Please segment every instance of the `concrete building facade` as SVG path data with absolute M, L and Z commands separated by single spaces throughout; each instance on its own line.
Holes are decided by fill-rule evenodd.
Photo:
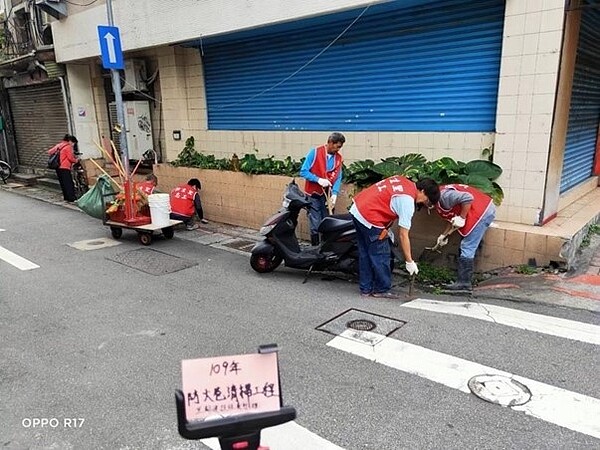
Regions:
M 423 125 L 394 118 L 394 110 L 380 112 L 381 127 L 358 117 L 334 128 L 347 136 L 344 155 L 347 162 L 420 152 L 430 160 L 445 156 L 464 161 L 483 158 L 484 150 L 493 151 L 493 161 L 504 170 L 498 181 L 506 194 L 497 216 L 498 229 L 537 235 L 550 228 L 564 242 L 570 242 L 598 217 L 600 203 L 576 219 L 577 225 L 570 219 L 598 190 L 597 140 L 589 143 L 590 124 L 583 144 L 574 143 L 578 113 L 584 110 L 588 118 L 596 114 L 596 139 L 600 106 L 600 73 L 585 58 L 585 48 L 600 49 L 600 37 L 590 29 L 600 29 L 600 17 L 595 0 L 478 0 L 474 2 L 411 0 L 401 2 L 346 0 L 298 1 L 181 0 L 177 2 L 113 0 L 112 4 L 126 60 L 144 61 L 145 91 L 132 89 L 133 78 L 123 80 L 130 88 L 125 101 L 149 101 L 154 147 L 165 162 L 176 158 L 188 136 L 195 136 L 197 150 L 223 158 L 259 150 L 259 154 L 300 159 L 310 147 L 324 141 L 332 128 L 298 120 L 298 126 L 287 125 L 277 128 L 259 120 L 255 129 L 235 117 L 241 113 L 251 123 L 253 93 L 273 95 L 274 103 L 256 105 L 257 117 L 277 104 L 278 82 L 257 70 L 255 91 L 218 84 L 230 71 L 244 71 L 232 78 L 234 84 L 252 84 L 252 63 L 269 62 L 268 51 L 276 52 L 281 63 L 271 69 L 280 75 L 313 65 L 344 50 L 342 62 L 332 68 L 333 76 L 356 70 L 378 55 L 397 71 L 403 70 L 404 61 L 395 62 L 393 42 L 405 42 L 413 67 L 420 63 L 410 57 L 431 52 L 441 62 L 455 58 L 457 62 L 447 66 L 446 73 L 457 71 L 458 77 L 429 90 L 419 106 L 407 107 L 406 114 L 423 114 Z M 56 61 L 66 66 L 74 131 L 86 156 L 100 156 L 93 143 L 112 133 L 109 104 L 112 99 L 106 71 L 100 65 L 97 26 L 107 23 L 106 4 L 100 0 L 86 7 L 67 4 L 68 16 L 52 23 Z M 311 59 L 288 60 L 298 32 L 307 37 L 326 30 L 332 33 L 328 45 L 340 44 Z M 375 73 L 365 73 L 355 89 L 358 94 L 379 96 L 387 80 L 406 85 L 403 90 L 387 94 L 392 101 L 410 93 L 410 84 L 391 74 L 382 79 L 383 86 L 375 91 Z M 462 71 L 469 76 L 460 52 L 472 54 L 489 81 L 479 84 L 478 77 L 468 78 L 473 87 L 458 85 Z M 219 116 L 218 102 L 236 97 L 246 108 Z M 369 32 L 352 37 L 351 32 L 367 20 L 375 21 Z M 429 102 L 436 105 L 435 91 L 441 102 L 430 117 L 420 109 Z M 434 35 L 443 28 L 457 41 L 440 42 Z M 467 49 L 470 36 L 479 36 L 483 50 Z M 459 98 L 461 94 L 480 109 L 482 119 Z M 339 123 L 333 112 L 324 112 L 324 123 Z M 555 229 L 561 220 L 571 223 L 569 231 Z M 308 105 L 293 107 L 308 115 L 315 111 Z M 327 94 L 314 84 L 315 101 Z M 438 15 L 447 17 L 446 24 L 427 19 Z M 378 103 L 369 113 L 378 114 L 384 104 Z M 476 34 L 496 26 L 496 34 Z M 339 97 L 350 102 L 350 93 L 339 93 Z M 584 96 L 577 94 L 582 86 L 588 90 Z M 565 220 L 560 211 L 573 211 Z M 331 110 L 343 111 L 345 102 Z M 258 48 L 258 56 L 245 58 Z M 492 50 L 489 58 L 481 52 Z M 456 122 L 449 121 L 456 111 Z

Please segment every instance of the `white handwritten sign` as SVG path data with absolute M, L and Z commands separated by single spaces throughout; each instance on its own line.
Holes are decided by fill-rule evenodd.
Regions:
M 280 408 L 280 392 L 277 353 L 267 353 L 205 358 L 182 361 L 182 381 L 187 421 L 204 420 L 208 418 L 224 417 L 239 414 L 273 411 Z

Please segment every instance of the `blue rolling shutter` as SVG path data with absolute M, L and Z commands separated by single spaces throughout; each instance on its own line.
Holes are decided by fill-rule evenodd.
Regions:
M 208 129 L 287 131 L 294 130 L 393 131 L 494 131 L 504 14 L 504 0 L 450 0 L 440 1 L 420 0 L 421 5 L 406 9 L 407 2 L 392 2 L 374 5 L 344 34 L 310 64 L 302 67 L 329 45 L 364 9 L 359 9 L 205 40 L 202 45 L 208 113 Z
M 595 9 L 584 9 L 581 24 L 577 57 L 576 62 L 565 149 L 563 168 L 561 179 L 560 192 L 562 193 L 588 179 L 592 174 L 600 115 L 600 10 Z

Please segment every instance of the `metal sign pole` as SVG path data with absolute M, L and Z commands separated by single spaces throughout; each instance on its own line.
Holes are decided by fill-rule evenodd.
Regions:
M 127 177 L 129 178 L 130 173 L 129 158 L 127 145 L 125 124 L 124 115 L 124 109 L 122 97 L 121 84 L 119 71 L 116 69 L 110 69 L 112 80 L 112 86 L 115 98 L 117 113 L 117 119 L 120 130 L 119 134 L 121 155 L 124 170 Z M 108 22 L 109 26 L 114 26 L 114 21 L 112 7 L 112 0 L 106 0 Z

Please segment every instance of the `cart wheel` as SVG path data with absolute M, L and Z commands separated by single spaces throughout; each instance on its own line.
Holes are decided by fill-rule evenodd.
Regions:
M 110 227 L 111 234 L 114 239 L 120 239 L 122 236 L 123 231 L 122 228 L 114 227 Z
M 174 228 L 170 226 L 170 227 L 163 228 L 162 231 L 163 236 L 167 239 L 170 239 L 174 237 Z
M 143 232 L 138 234 L 138 237 L 141 244 L 147 246 L 151 244 L 152 240 L 152 235 L 151 233 L 147 233 Z

